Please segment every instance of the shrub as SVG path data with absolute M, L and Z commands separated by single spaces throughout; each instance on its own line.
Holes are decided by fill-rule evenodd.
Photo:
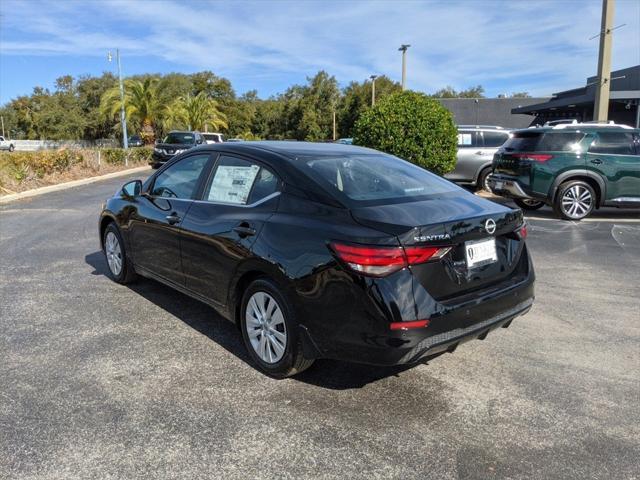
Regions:
M 419 93 L 404 91 L 384 97 L 372 108 L 364 112 L 355 123 L 353 135 L 354 144 L 370 147 L 402 158 L 441 175 L 450 171 L 456 166 L 457 130 L 450 112 L 437 101 Z
M 121 164 L 125 164 L 125 150 L 120 148 L 105 148 L 100 150 L 102 160 L 106 163 L 116 165 Z
M 150 163 L 153 151 L 153 148 L 147 147 L 138 147 L 129 149 L 129 163 Z
M 151 157 L 154 149 L 146 147 L 140 147 L 136 148 L 131 148 L 126 151 L 121 148 L 105 148 L 100 150 L 101 154 L 101 157 L 105 163 L 116 165 L 124 165 L 127 158 L 128 158 L 128 163 L 148 163 L 151 159 Z

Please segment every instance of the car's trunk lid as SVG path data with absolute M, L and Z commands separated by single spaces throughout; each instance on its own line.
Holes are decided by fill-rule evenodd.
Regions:
M 451 246 L 451 251 L 440 260 L 410 266 L 416 280 L 437 300 L 449 298 L 501 282 L 513 272 L 520 258 L 521 244 L 514 232 L 522 225 L 522 213 L 470 194 L 457 192 L 415 202 L 357 208 L 352 210 L 353 218 L 360 223 L 396 236 L 404 247 L 419 246 Z M 468 267 L 466 250 L 473 242 L 495 239 L 496 260 L 483 265 Z

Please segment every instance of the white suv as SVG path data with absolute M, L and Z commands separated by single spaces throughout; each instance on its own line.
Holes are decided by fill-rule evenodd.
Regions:
M 7 150 L 10 152 L 14 151 L 14 145 L 10 140 L 6 140 L 4 136 L 0 136 L 0 150 Z
M 209 144 L 222 143 L 224 142 L 223 135 L 224 134 L 218 133 L 210 133 L 206 132 L 201 134 L 204 138 L 206 143 Z

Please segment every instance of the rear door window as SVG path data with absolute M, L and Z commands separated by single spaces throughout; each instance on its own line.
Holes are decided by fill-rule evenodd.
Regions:
M 633 133 L 627 132 L 600 132 L 595 140 L 591 145 L 589 149 L 589 153 L 594 153 L 620 155 L 636 155 L 634 144 L 634 138 Z
M 204 199 L 212 202 L 229 204 L 244 205 L 255 203 L 278 191 L 279 180 L 273 172 L 262 166 L 250 161 L 235 157 L 222 155 L 218 161 L 214 172 L 204 195 Z
M 504 144 L 508 137 L 508 133 L 504 132 L 493 132 L 485 131 L 483 133 L 484 143 L 484 147 L 489 148 L 495 148 L 499 147 Z
M 547 151 L 575 151 L 579 149 L 579 144 L 586 134 L 579 132 L 544 132 L 526 131 L 514 133 L 505 143 L 503 147 L 506 152 L 524 152 Z

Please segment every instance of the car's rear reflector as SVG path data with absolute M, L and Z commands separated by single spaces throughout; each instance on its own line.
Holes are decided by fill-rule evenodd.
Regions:
M 525 222 L 516 232 L 517 236 L 518 234 L 519 239 L 523 240 L 526 239 L 526 238 L 528 234 L 527 228 L 527 224 Z
M 416 328 L 420 328 L 428 326 L 430 320 L 426 319 L 425 320 L 421 320 L 402 322 L 394 322 L 390 323 L 390 330 L 406 330 Z
M 365 275 L 381 277 L 402 269 L 410 265 L 418 264 L 440 259 L 450 251 L 452 247 L 414 246 L 405 248 L 401 247 L 351 245 L 333 242 L 331 247 L 339 259 L 346 263 L 352 270 Z
M 529 160 L 539 162 L 545 162 L 553 158 L 553 155 L 549 154 L 544 154 L 524 153 L 515 153 L 511 156 L 524 160 Z

